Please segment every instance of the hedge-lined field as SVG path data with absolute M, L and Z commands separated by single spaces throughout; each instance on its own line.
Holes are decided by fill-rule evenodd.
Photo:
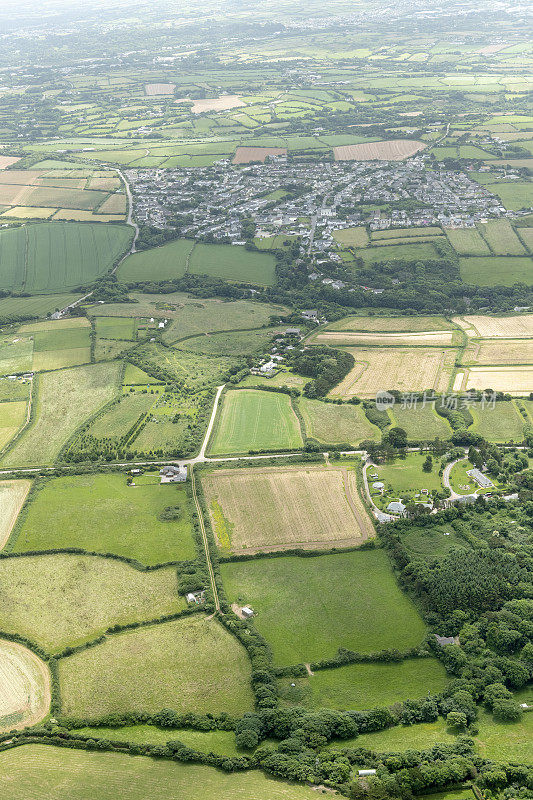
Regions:
M 251 709 L 253 704 L 250 682 L 251 667 L 245 649 L 219 623 L 202 615 L 196 615 L 111 636 L 103 643 L 61 660 L 59 666 L 63 713 L 92 718 L 115 712 L 119 714 L 133 710 L 156 712 L 163 708 L 171 708 L 178 712 L 214 713 L 225 712 L 239 715 Z
M 76 547 L 103 553 L 112 553 L 135 559 L 144 564 L 151 565 L 170 561 L 194 559 L 195 551 L 192 536 L 192 522 L 184 487 L 171 484 L 160 485 L 156 474 L 154 483 L 128 486 L 124 474 L 92 474 L 54 478 L 43 482 L 41 489 L 34 494 L 13 547 L 13 552 Z M 175 510 L 177 517 L 169 521 L 161 521 L 158 516 L 169 506 Z
M 250 605 L 257 613 L 253 623 L 272 647 L 276 664 L 285 665 L 333 657 L 340 646 L 365 653 L 387 648 L 405 649 L 419 644 L 424 637 L 425 627 L 413 604 L 397 585 L 386 554 L 381 549 L 312 557 L 280 557 L 240 563 L 222 564 L 221 571 L 226 592 L 230 601 Z
M 348 404 L 340 405 L 302 398 L 299 401 L 299 408 L 305 423 L 306 435 L 319 441 L 328 444 L 348 443 L 355 446 L 366 440 L 380 440 L 380 429 L 368 421 L 362 407 Z

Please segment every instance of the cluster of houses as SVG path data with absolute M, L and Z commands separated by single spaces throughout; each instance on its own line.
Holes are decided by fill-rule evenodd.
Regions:
M 301 329 L 297 327 L 287 327 L 284 332 L 274 339 L 270 352 L 262 357 L 254 367 L 250 370 L 251 374 L 272 377 L 280 370 L 289 352 L 294 350 L 303 337 Z M 304 314 L 317 314 L 317 311 L 309 311 Z

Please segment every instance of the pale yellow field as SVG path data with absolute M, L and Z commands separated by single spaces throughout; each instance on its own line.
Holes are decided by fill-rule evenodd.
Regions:
M 245 103 L 236 95 L 223 95 L 223 96 L 216 98 L 197 99 L 193 101 L 192 112 L 193 113 L 197 114 L 210 111 L 221 111 L 230 110 L 234 108 L 244 107 Z
M 112 192 L 120 187 L 120 181 L 118 177 L 111 175 L 104 177 L 92 177 L 89 179 L 87 188 L 95 190 L 106 191 Z
M 389 332 L 421 332 L 443 330 L 452 330 L 452 325 L 442 316 L 403 316 L 389 317 L 377 316 L 349 316 L 328 325 L 328 330 L 343 331 L 365 331 L 372 332 L 376 331 Z
M 15 206 L 2 213 L 1 216 L 5 218 L 26 219 L 48 219 L 58 210 L 55 208 L 51 208 L 19 206 Z
M 403 140 L 399 139 L 395 140 L 339 146 L 333 148 L 335 160 L 385 160 L 398 161 L 403 160 L 413 155 L 427 146 L 424 142 L 413 140 Z
M 218 545 L 225 551 L 240 553 L 245 552 L 281 550 L 294 547 L 311 548 L 334 542 L 337 546 L 356 543 L 374 535 L 374 529 L 357 492 L 355 474 L 344 469 L 323 467 L 259 468 L 220 470 L 201 477 L 213 528 Z
M 346 349 L 354 356 L 356 364 L 350 372 L 330 393 L 331 397 L 349 398 L 355 396 L 366 398 L 373 398 L 378 391 L 394 389 L 405 392 L 432 389 L 439 391 L 446 391 L 451 377 L 456 351 L 451 349 L 432 348 L 425 350 L 421 348 L 371 348 L 359 347 Z
M 484 365 L 502 365 L 525 364 L 533 364 L 533 339 L 523 339 L 513 340 L 501 339 L 499 340 L 475 340 L 470 343 L 463 358 L 463 363 L 470 363 Z
M 39 372 L 61 369 L 90 363 L 91 359 L 91 354 L 90 347 L 83 347 L 79 348 L 72 348 L 53 350 L 34 352 L 33 357 L 33 372 Z
M 3 170 L 15 163 L 19 161 L 21 157 L 0 156 L 0 169 Z
M 369 239 L 368 234 L 365 227 L 361 226 L 342 229 L 334 231 L 333 234 L 334 239 L 340 244 L 346 246 L 365 247 L 368 245 Z
M 504 367 L 497 366 L 493 367 L 473 367 L 469 369 L 466 381 L 465 389 L 479 389 L 481 390 L 489 388 L 494 390 L 506 392 L 512 395 L 522 395 L 533 390 L 533 366 L 516 366 Z
M 124 218 L 124 214 L 116 214 L 94 213 L 90 211 L 65 209 L 58 209 L 53 218 L 55 220 L 89 222 L 99 222 L 103 223 L 108 222 L 122 222 Z
M 18 330 L 19 333 L 35 333 L 41 331 L 61 330 L 75 328 L 83 328 L 90 327 L 90 321 L 84 317 L 70 317 L 65 319 L 55 320 L 49 320 L 38 322 L 27 323 L 21 326 Z
M 19 729 L 38 722 L 44 718 L 48 712 L 51 698 L 50 691 L 50 675 L 47 665 L 27 648 L 19 644 L 0 639 L 0 731 Z
M 452 345 L 453 331 L 437 331 L 394 333 L 347 332 L 325 331 L 312 337 L 312 341 L 318 344 L 343 345 L 408 345 L 447 346 Z
M 31 481 L 27 480 L 0 481 L 0 551 L 4 546 L 8 539 L 31 486 Z
M 98 209 L 98 214 L 125 214 L 127 209 L 126 196 L 120 193 L 116 193 L 110 195 Z
M 392 228 L 381 231 L 373 231 L 371 235 L 372 240 L 391 239 L 407 237 L 408 238 L 435 236 L 442 235 L 443 231 L 440 227 L 428 226 L 424 227 Z
M 453 321 L 461 326 L 465 331 L 469 337 L 486 338 L 502 337 L 511 339 L 533 337 L 533 313 L 513 316 L 494 317 L 475 315 L 470 316 L 456 317 Z
M 238 146 L 233 159 L 233 164 L 244 164 L 254 162 L 264 162 L 268 156 L 287 155 L 287 148 L 253 147 Z
M 172 95 L 174 92 L 175 84 L 171 83 L 153 83 L 145 85 L 145 91 L 147 96 L 153 96 Z

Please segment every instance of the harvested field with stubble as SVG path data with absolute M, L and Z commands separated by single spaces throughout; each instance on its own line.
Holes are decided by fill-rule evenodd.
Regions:
M 193 100 L 192 113 L 198 114 L 211 111 L 216 112 L 229 110 L 236 108 L 244 107 L 245 105 L 241 98 L 236 95 L 223 95 L 217 98 L 205 98 Z
M 436 346 L 440 347 L 452 345 L 453 331 L 437 331 L 394 333 L 385 333 L 325 331 L 316 334 L 309 340 L 318 344 L 328 344 L 333 346 L 366 345 L 381 346 L 385 345 L 394 346 L 406 345 L 417 346 Z
M 339 546 L 357 544 L 374 535 L 375 531 L 357 491 L 355 473 L 344 468 L 310 467 L 258 468 L 214 471 L 201 477 L 211 522 L 217 543 L 223 552 L 239 553 L 280 550 L 296 547 L 311 549 L 329 544 Z
M 283 156 L 287 155 L 287 148 L 239 146 L 236 150 L 233 160 L 233 164 L 245 164 L 255 162 L 259 162 L 264 163 L 267 157 L 272 156 Z
M 454 327 L 442 316 L 354 316 L 343 318 L 328 325 L 327 331 L 352 331 L 389 333 L 394 332 L 419 332 L 424 333 L 428 331 L 450 331 Z
M 120 364 L 110 362 L 44 373 L 38 378 L 35 418 L 2 460 L 2 464 L 7 466 L 52 463 L 57 457 L 62 447 L 79 426 L 102 406 L 113 398 L 117 391 L 120 369 Z M 61 425 L 56 424 L 61 419 Z
M 186 603 L 177 593 L 176 570 L 170 567 L 144 573 L 118 561 L 96 556 L 61 554 L 18 556 L 0 560 L 0 629 L 8 633 L 17 633 L 27 637 L 51 652 L 57 652 L 68 646 L 78 645 L 98 637 L 110 626 L 155 618 L 180 611 Z
M 466 389 L 477 389 L 482 390 L 490 388 L 496 391 L 502 391 L 510 394 L 519 396 L 533 391 L 533 365 L 529 366 L 496 366 L 490 367 L 486 366 L 469 368 L 466 381 Z
M 333 148 L 335 160 L 356 160 L 365 161 L 369 160 L 400 161 L 405 159 L 424 149 L 427 145 L 426 143 L 414 140 L 399 140 L 384 141 L 338 146 Z
M 494 317 L 473 315 L 454 318 L 454 322 L 461 326 L 469 337 L 482 338 L 498 338 L 500 337 L 508 339 L 523 338 L 533 338 L 533 314 L 521 314 L 523 315 Z
M 462 360 L 462 364 L 487 365 L 491 366 L 499 365 L 508 366 L 514 364 L 533 364 L 533 339 L 502 339 L 496 340 L 472 340 L 466 350 Z
M 189 617 L 146 627 L 111 636 L 103 643 L 59 661 L 59 674 L 63 713 L 93 719 L 112 713 L 121 714 L 131 711 L 156 712 L 163 708 L 171 708 L 177 712 L 216 713 L 225 712 L 239 716 L 253 708 L 253 698 L 250 686 L 251 667 L 246 651 L 239 642 L 216 621 L 199 614 Z
M 363 398 L 373 398 L 379 390 L 396 389 L 400 391 L 415 391 L 427 389 L 433 389 L 437 391 L 447 391 L 455 360 L 456 351 L 451 349 L 443 349 L 435 347 L 430 349 L 399 347 L 394 348 L 378 347 L 346 348 L 353 356 L 356 362 L 353 368 L 343 380 L 328 393 L 330 397 L 349 398 L 355 396 Z
M 27 480 L 0 481 L 0 550 L 2 550 L 8 539 L 31 486 L 31 481 Z
M 1 639 L 0 644 L 0 732 L 16 729 L 35 724 L 42 720 L 48 712 L 51 698 L 50 689 L 50 675 L 47 665 L 30 650 L 20 644 Z

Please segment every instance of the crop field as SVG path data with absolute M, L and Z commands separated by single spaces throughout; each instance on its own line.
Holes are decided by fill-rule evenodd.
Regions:
M 52 652 L 58 652 L 68 645 L 77 645 L 96 638 L 112 625 L 152 619 L 179 611 L 184 605 L 184 600 L 177 595 L 176 570 L 170 567 L 144 573 L 118 561 L 94 556 L 63 554 L 16 557 L 0 560 L 0 579 L 3 589 L 0 598 L 0 627 L 6 633 L 19 633 Z
M 390 706 L 406 699 L 421 699 L 430 694 L 441 693 L 446 683 L 446 673 L 439 661 L 432 658 L 426 659 L 413 659 L 394 664 L 359 664 L 346 666 L 339 668 L 316 671 L 313 676 L 298 679 L 290 678 L 281 681 L 280 692 L 283 704 L 303 705 L 315 709 L 321 708 L 359 710 Z M 343 742 L 336 745 L 343 747 L 347 745 Z M 296 687 L 291 687 L 289 683 L 296 683 Z M 356 746 L 361 746 L 358 738 Z
M 30 317 L 34 316 L 40 317 L 71 304 L 81 296 L 79 294 L 65 293 L 60 294 L 48 295 L 37 295 L 30 297 L 8 297 L 0 299 L 0 319 L 7 318 L 12 315 L 15 317 L 19 316 Z
M 483 409 L 479 403 L 469 409 L 474 420 L 470 430 L 491 442 L 507 442 L 514 441 L 518 443 L 523 440 L 525 423 L 513 401 L 498 401 L 493 408 L 489 405 Z
M 383 332 L 383 333 L 408 332 L 447 331 L 452 329 L 452 325 L 442 316 L 348 316 L 327 325 L 327 331 Z
M 476 367 L 470 367 L 467 372 L 465 389 L 491 389 L 519 396 L 533 391 L 533 365 L 530 366 L 516 366 L 506 367 L 500 366 L 488 367 L 484 366 Z
M 256 162 L 264 163 L 267 157 L 279 156 L 283 156 L 287 154 L 287 148 L 266 147 L 238 146 L 233 159 L 233 164 L 246 164 Z
M 27 401 L 8 401 L 6 402 L 0 402 L 0 452 L 9 444 L 25 422 L 27 418 Z
M 526 251 L 522 243 L 516 234 L 508 219 L 496 219 L 486 223 L 479 223 L 477 228 L 488 244 L 493 254 L 498 255 L 525 255 Z
M 533 261 L 530 257 L 508 256 L 474 257 L 463 257 L 459 258 L 461 278 L 466 284 L 485 286 L 512 286 L 516 283 L 528 283 L 533 272 Z
M 194 241 L 186 239 L 178 239 L 162 246 L 134 253 L 124 260 L 117 271 L 118 278 L 123 282 L 158 281 L 177 278 L 183 276 L 186 270 L 189 256 L 194 246 Z
M 188 272 L 194 274 L 203 274 L 232 281 L 269 286 L 274 283 L 275 273 L 275 259 L 271 254 L 248 251 L 243 247 L 198 243 L 191 252 L 188 264 Z
M 3 800 L 17 800 L 21 797 L 31 800 L 41 800 L 44 796 L 58 800 L 70 800 L 75 795 L 78 800 L 113 800 L 125 795 L 132 800 L 144 800 L 148 797 L 164 796 L 166 800 L 237 800 L 316 800 L 316 791 L 308 785 L 289 783 L 268 777 L 259 771 L 225 773 L 209 766 L 179 763 L 123 754 L 87 752 L 36 744 L 30 744 L 0 753 L 0 767 L 4 777 Z
M 355 446 L 366 440 L 380 440 L 380 430 L 368 420 L 361 406 L 346 404 L 341 405 L 303 398 L 298 401 L 299 408 L 305 423 L 306 435 L 326 444 L 340 444 L 345 443 Z
M 499 340 L 472 340 L 465 352 L 462 363 L 466 364 L 495 365 L 528 364 L 533 364 L 533 339 L 501 339 Z
M 394 260 L 416 261 L 421 260 L 432 260 L 438 258 L 437 253 L 431 242 L 419 242 L 415 242 L 400 244 L 389 244 L 377 247 L 376 246 L 363 249 L 357 250 L 356 255 L 362 258 L 365 264 L 369 264 Z
M 8 466 L 42 463 L 52 463 L 57 457 L 61 449 L 77 428 L 102 406 L 113 398 L 117 390 L 120 367 L 119 363 L 106 363 L 72 368 L 43 374 L 38 379 L 34 392 L 37 391 L 35 418 L 3 460 L 2 464 Z M 56 425 L 58 418 L 62 421 L 61 426 Z
M 459 255 L 491 256 L 491 251 L 487 243 L 477 230 L 473 228 L 461 228 L 459 229 L 446 229 L 446 235 L 451 245 Z
M 212 455 L 231 453 L 246 453 L 250 451 L 301 448 L 303 444 L 299 423 L 291 405 L 290 397 L 284 394 L 245 389 L 226 392 L 224 396 L 212 439 L 208 448 Z
M 0 288 L 36 293 L 67 290 L 91 282 L 108 271 L 116 260 L 127 248 L 132 236 L 132 229 L 126 226 L 68 223 L 42 223 L 0 231 Z
M 112 553 L 135 559 L 144 564 L 151 565 L 172 561 L 194 559 L 195 551 L 192 535 L 192 523 L 185 488 L 174 484 L 160 485 L 158 473 L 153 474 L 153 482 L 144 484 L 134 480 L 134 485 L 128 486 L 124 474 L 111 473 L 61 477 L 44 482 L 29 505 L 11 548 L 13 552 L 50 549 L 77 548 L 103 553 Z M 160 521 L 160 514 L 167 508 L 176 509 L 177 517 L 171 521 Z M 26 480 L 15 483 L 30 484 Z
M 0 550 L 2 550 L 10 535 L 31 486 L 31 481 L 25 480 L 7 480 L 0 481 Z
M 427 350 L 422 348 L 368 348 L 346 348 L 353 356 L 356 362 L 354 367 L 348 374 L 330 393 L 331 397 L 349 398 L 355 396 L 366 398 L 374 397 L 378 391 L 395 388 L 401 391 L 415 391 L 433 388 L 438 391 L 445 391 L 448 386 L 455 357 L 455 351 L 451 349 L 432 348 Z
M 391 418 L 393 427 L 401 427 L 406 431 L 408 439 L 412 441 L 428 441 L 436 438 L 447 439 L 451 436 L 452 430 L 446 419 L 438 415 L 435 410 L 435 403 L 422 404 L 418 403 L 413 409 L 396 404 L 387 410 Z
M 500 337 L 508 339 L 523 338 L 533 338 L 533 314 L 520 314 L 522 315 L 499 316 L 495 317 L 489 316 L 477 316 L 477 315 L 454 318 L 454 322 L 462 327 L 469 337 L 488 338 L 498 338 Z
M 222 564 L 220 568 L 226 593 L 230 601 L 250 605 L 256 613 L 254 624 L 272 647 L 276 665 L 287 665 L 333 657 L 340 646 L 360 652 L 374 652 L 384 648 L 404 649 L 417 645 L 424 637 L 425 627 L 412 602 L 398 587 L 385 552 L 378 549 L 305 558 L 286 557 Z
M 412 140 L 399 140 L 382 141 L 347 145 L 334 147 L 333 149 L 335 160 L 354 160 L 359 161 L 378 160 L 401 161 L 413 155 L 427 146 L 424 142 Z
M 34 724 L 40 721 L 47 715 L 50 704 L 50 677 L 48 668 L 43 661 L 27 648 L 19 644 L 5 640 L 0 639 L 0 731 L 10 730 Z
M 357 491 L 354 473 L 342 468 L 309 467 L 267 468 L 256 467 L 249 469 L 215 471 L 202 476 L 207 505 L 217 544 L 223 552 L 249 552 L 281 550 L 293 547 L 311 548 L 323 546 L 327 543 L 340 547 L 359 543 L 376 534 Z M 260 517 L 261 525 L 255 523 Z
M 163 708 L 171 708 L 178 712 L 215 713 L 226 712 L 239 715 L 252 709 L 253 703 L 250 685 L 250 665 L 245 649 L 219 623 L 201 614 L 110 636 L 106 642 L 59 661 L 59 673 L 63 713 L 95 719 L 109 713 L 123 713 L 136 710 L 155 713 Z
M 444 347 L 453 344 L 453 331 L 437 331 L 394 333 L 379 333 L 344 331 L 325 331 L 311 336 L 310 341 L 320 344 L 328 344 L 332 346 L 366 345 L 379 346 L 430 346 Z
M 364 226 L 342 229 L 334 231 L 333 236 L 338 243 L 346 247 L 366 247 L 369 242 L 368 234 Z

